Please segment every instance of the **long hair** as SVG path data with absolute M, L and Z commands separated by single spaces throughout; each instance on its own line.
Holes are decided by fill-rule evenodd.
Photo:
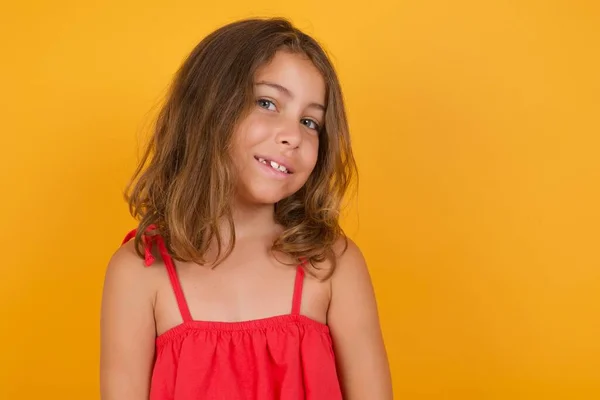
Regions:
M 275 221 L 285 229 L 273 243 L 272 250 L 283 253 L 313 266 L 307 270 L 317 277 L 318 265 L 326 259 L 330 261 L 324 277 L 332 275 L 336 262 L 334 245 L 340 238 L 347 239 L 339 223 L 340 212 L 344 196 L 356 176 L 356 167 L 351 148 L 348 124 L 341 87 L 333 65 L 318 42 L 282 18 L 256 19 L 234 21 L 212 32 L 195 47 L 179 68 L 156 120 L 152 137 L 126 189 L 125 195 L 131 215 L 139 221 L 135 242 L 136 252 L 143 254 L 142 235 L 161 234 L 174 259 L 206 264 L 206 254 L 212 242 L 217 244 L 217 265 L 232 252 L 235 241 L 231 204 L 236 174 L 229 151 L 232 135 L 238 123 L 248 113 L 253 102 L 253 82 L 256 71 L 271 60 L 278 51 L 283 50 L 307 56 L 323 76 L 326 84 L 326 104 L 325 123 L 320 133 L 317 164 L 306 183 L 299 191 L 274 205 Z M 228 222 L 230 239 L 224 241 L 221 222 Z

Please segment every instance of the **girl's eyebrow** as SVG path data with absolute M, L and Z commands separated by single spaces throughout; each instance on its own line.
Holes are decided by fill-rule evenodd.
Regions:
M 294 97 L 293 93 L 287 88 L 279 84 L 267 81 L 260 81 L 255 84 L 255 86 L 267 86 L 275 89 L 279 91 L 288 97 L 293 99 Z M 308 107 L 316 108 L 322 110 L 320 111 L 324 111 L 326 110 L 325 106 L 319 103 L 311 103 Z

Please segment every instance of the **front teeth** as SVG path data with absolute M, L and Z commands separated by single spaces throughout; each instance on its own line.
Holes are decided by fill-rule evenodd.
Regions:
M 273 161 L 270 162 L 271 167 L 282 172 L 286 173 L 288 172 L 286 168 L 284 166 L 280 165 L 277 163 Z
M 272 167 L 272 168 L 285 173 L 288 173 L 288 171 L 285 166 L 279 164 L 273 161 L 269 161 L 269 164 L 266 162 L 268 161 L 262 158 L 258 158 L 258 161 L 266 165 L 269 165 Z

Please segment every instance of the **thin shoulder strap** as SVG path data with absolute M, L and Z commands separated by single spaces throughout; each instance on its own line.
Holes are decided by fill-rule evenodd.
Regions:
M 300 263 L 297 267 L 292 303 L 292 310 L 291 315 L 300 315 L 300 310 L 302 298 L 302 293 L 304 278 L 305 274 L 304 267 L 305 262 Z
M 145 256 L 145 265 L 148 266 L 152 264 L 155 259 L 152 254 L 152 242 L 156 242 L 161 256 L 165 265 L 169 278 L 183 321 L 186 322 L 192 321 L 192 317 L 179 280 L 173 260 L 167 249 L 163 239 L 160 235 L 152 236 L 143 235 Z M 130 231 L 123 241 L 123 244 L 136 236 L 137 230 Z M 154 227 L 152 226 L 147 229 L 154 229 Z
M 192 317 L 180 283 L 172 257 L 169 254 L 162 237 L 157 235 L 157 242 L 159 249 L 161 255 L 165 264 L 177 302 L 183 321 L 186 322 L 192 321 Z

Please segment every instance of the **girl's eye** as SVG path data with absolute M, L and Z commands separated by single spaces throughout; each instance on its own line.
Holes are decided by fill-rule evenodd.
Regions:
M 302 118 L 301 123 L 309 128 L 314 130 L 319 131 L 320 129 L 319 125 L 314 120 L 308 119 L 303 119 Z
M 273 102 L 269 100 L 265 99 L 261 99 L 257 100 L 258 107 L 264 108 L 268 110 L 274 111 L 275 110 L 275 106 Z

